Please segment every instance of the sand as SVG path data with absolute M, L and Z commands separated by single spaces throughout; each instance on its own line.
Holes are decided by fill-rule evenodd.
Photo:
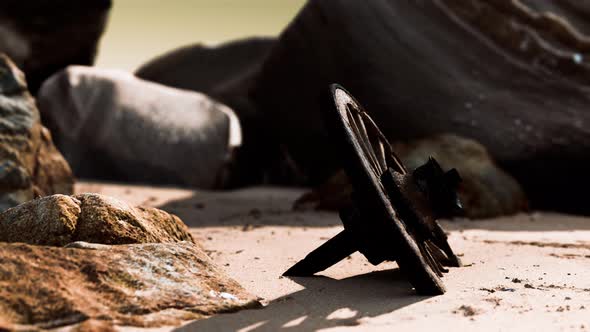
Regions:
M 444 222 L 444 226 L 450 233 L 449 240 L 455 251 L 461 254 L 466 267 L 453 269 L 443 278 L 448 290 L 445 295 L 433 297 L 416 296 L 393 262 L 373 266 L 357 253 L 314 278 L 285 278 L 280 275 L 296 261 L 342 229 L 336 213 L 316 212 L 293 212 L 290 207 L 303 189 L 255 188 L 231 192 L 217 193 L 178 189 L 92 183 L 77 184 L 77 192 L 96 192 L 123 199 L 131 203 L 157 207 L 180 216 L 218 264 L 249 291 L 262 298 L 266 308 L 216 316 L 205 320 L 190 322 L 181 327 L 166 327 L 158 330 L 205 331 L 307 331 L 322 330 L 419 331 L 424 330 L 533 331 L 590 331 L 590 219 L 542 212 L 480 221 L 461 220 Z

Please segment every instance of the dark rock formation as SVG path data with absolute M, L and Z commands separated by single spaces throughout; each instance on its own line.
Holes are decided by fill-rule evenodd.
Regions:
M 41 83 L 53 73 L 71 64 L 89 65 L 93 63 L 96 54 L 99 39 L 103 32 L 112 0 L 91 0 L 81 1 L 59 0 L 3 0 L 0 6 L 0 52 L 8 54 L 25 73 L 28 79 L 31 91 L 35 94 Z
M 27 201 L 36 197 L 60 193 L 68 194 L 72 193 L 74 180 L 68 164 L 53 144 L 49 131 L 41 125 L 34 99 L 29 95 L 23 73 L 4 55 L 0 55 L 0 211 Z
M 72 166 L 77 176 L 126 181 L 174 184 L 207 188 L 222 187 L 226 181 L 226 169 L 230 163 L 233 149 L 241 145 L 241 134 L 240 123 L 232 110 L 200 93 L 172 88 L 139 79 L 128 73 L 112 70 L 102 70 L 88 67 L 72 66 L 56 74 L 46 81 L 40 90 L 38 103 L 44 118 L 54 134 L 56 142 Z
M 229 42 L 218 46 L 211 47 L 198 44 L 180 48 L 159 56 L 143 65 L 136 71 L 136 75 L 141 78 L 150 81 L 173 87 L 200 92 L 207 94 L 214 94 L 233 82 L 250 75 L 258 72 L 265 58 L 276 41 L 274 38 L 252 38 Z
M 0 244 L 0 328 L 33 330 L 56 328 L 81 323 L 80 329 L 111 329 L 113 325 L 147 327 L 178 325 L 183 321 L 203 318 L 216 313 L 236 311 L 240 309 L 258 307 L 257 299 L 217 268 L 205 252 L 193 243 L 180 243 L 101 246 L 78 243 L 69 248 L 34 246 L 26 244 Z
M 522 184 L 534 208 L 557 209 L 564 211 L 589 212 L 585 191 L 589 187 L 590 115 L 587 111 L 590 100 L 588 86 L 590 65 L 585 57 L 590 49 L 587 24 L 587 6 L 575 1 L 511 1 L 455 0 L 417 1 L 376 0 L 368 1 L 311 0 L 281 36 L 264 65 L 253 91 L 256 103 L 265 113 L 273 135 L 285 144 L 299 167 L 316 183 L 333 173 L 337 166 L 324 135 L 318 100 L 330 83 L 338 82 L 348 89 L 365 107 L 391 141 L 408 140 L 445 133 L 452 133 L 481 142 L 496 161 Z M 544 9 L 551 9 L 564 18 L 542 13 Z
M 95 194 L 82 194 L 77 196 L 54 195 L 31 201 L 7 210 L 0 214 L 0 242 L 19 242 L 37 245 L 64 246 L 69 243 L 77 241 L 105 244 L 124 244 L 174 242 L 187 241 L 194 242 L 186 226 L 178 217 L 154 208 L 132 207 L 124 202 L 108 197 Z

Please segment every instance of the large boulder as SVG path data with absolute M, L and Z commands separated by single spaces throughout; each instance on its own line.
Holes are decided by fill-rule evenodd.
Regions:
M 221 90 L 232 82 L 259 71 L 266 57 L 276 42 L 276 38 L 266 38 L 258 37 L 233 41 L 216 46 L 208 46 L 200 44 L 186 46 L 161 55 L 141 66 L 136 72 L 137 76 L 146 80 L 177 88 L 200 92 L 207 94 L 214 94 Z
M 33 330 L 56 328 L 81 323 L 80 329 L 104 330 L 114 325 L 144 327 L 153 327 L 177 325 L 183 321 L 203 318 L 216 313 L 228 312 L 260 306 L 257 299 L 217 268 L 203 250 L 191 243 L 143 244 L 111 246 L 76 242 L 69 248 L 50 247 L 0 243 L 0 324 L 0 328 Z
M 186 226 L 178 217 L 154 208 L 132 207 L 122 201 L 109 197 L 96 194 L 82 194 L 74 196 L 54 195 L 28 202 L 0 213 L 0 242 L 20 242 L 37 245 L 63 246 L 69 243 L 77 241 L 105 244 L 122 244 L 176 242 L 185 241 L 194 242 Z
M 257 299 L 217 268 L 201 247 L 197 244 L 182 221 L 175 216 L 154 208 L 134 207 L 116 199 L 96 194 L 82 194 L 74 196 L 55 195 L 28 202 L 0 214 L 0 312 L 0 329 L 48 329 L 73 325 L 82 330 L 111 330 L 116 325 L 151 327 L 177 325 L 183 321 L 203 318 L 216 313 L 232 311 L 260 306 Z
M 81 1 L 59 0 L 3 0 L 0 12 L 0 53 L 7 53 L 19 67 L 23 69 L 28 78 L 31 91 L 35 93 L 42 82 L 53 73 L 71 64 L 90 65 L 94 62 L 97 51 L 98 42 L 104 30 L 109 10 L 112 4 L 112 0 L 91 0 Z
M 360 101 L 390 140 L 410 140 L 448 133 L 474 139 L 485 146 L 495 160 L 521 183 L 534 208 L 554 209 L 590 213 L 585 193 L 590 184 L 588 152 L 590 148 L 589 78 L 590 66 L 586 55 L 590 49 L 587 4 L 581 1 L 520 1 L 454 0 L 421 1 L 374 0 L 370 1 L 311 0 L 282 34 L 264 64 L 252 92 L 256 105 L 264 111 L 274 138 L 286 146 L 299 168 L 317 182 L 323 180 L 337 168 L 331 147 L 325 139 L 319 100 L 331 83 L 340 83 Z
M 126 72 L 78 66 L 72 66 L 54 75 L 45 82 L 40 90 L 38 100 L 40 109 L 55 137 L 58 145 L 72 166 L 77 176 L 99 178 L 111 180 L 180 185 L 208 188 L 222 187 L 226 181 L 225 175 L 230 164 L 233 150 L 241 144 L 241 132 L 239 120 L 230 108 L 200 93 L 177 89 L 139 79 Z
M 521 212 L 528 208 L 527 198 L 519 184 L 509 175 L 499 168 L 491 158 L 485 147 L 475 141 L 452 135 L 443 135 L 435 137 L 402 143 L 394 144 L 394 149 L 405 165 L 409 170 L 413 170 L 427 162 L 430 156 L 434 157 L 446 171 L 455 167 L 460 173 L 462 180 L 458 193 L 465 209 L 465 216 L 469 218 L 489 218 Z M 299 210 L 314 209 L 338 210 L 351 204 L 350 195 L 352 191 L 352 187 L 344 172 L 340 171 L 333 175 L 329 180 L 312 191 L 305 194 L 295 202 L 294 208 Z
M 229 106 L 236 112 L 241 124 L 243 142 L 236 154 L 236 167 L 232 170 L 233 176 L 232 186 L 258 184 L 272 176 L 268 171 L 274 161 L 280 159 L 282 155 L 277 156 L 278 146 L 269 136 L 270 129 L 259 109 L 254 105 L 250 96 L 250 92 L 267 56 L 276 42 L 275 38 L 256 37 L 237 40 L 215 46 L 191 45 L 164 54 L 146 63 L 135 72 L 140 78 L 172 87 L 204 93 Z
M 14 65 L 8 57 L 0 54 L 0 211 L 27 201 L 36 197 L 60 193 L 67 194 L 72 194 L 74 180 L 70 167 L 53 143 L 50 133 L 41 123 L 34 99 L 29 94 L 23 73 Z

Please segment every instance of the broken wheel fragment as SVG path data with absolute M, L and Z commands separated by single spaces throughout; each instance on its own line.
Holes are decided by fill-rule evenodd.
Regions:
M 353 187 L 352 197 L 353 207 L 339 211 L 345 229 L 285 272 L 286 276 L 309 276 L 326 269 L 358 250 L 374 265 L 387 261 L 396 261 L 418 293 L 431 295 L 444 293 L 445 288 L 440 278 L 448 271 L 444 266 L 461 266 L 460 261 L 447 242 L 447 236 L 437 221 L 438 218 L 454 216 L 462 211 L 462 206 L 455 191 L 461 179 L 455 168 L 445 173 L 433 157 L 428 162 L 410 173 L 395 154 L 387 140 L 373 121 L 360 105 L 348 92 L 338 85 L 332 85 L 324 109 L 325 123 Z

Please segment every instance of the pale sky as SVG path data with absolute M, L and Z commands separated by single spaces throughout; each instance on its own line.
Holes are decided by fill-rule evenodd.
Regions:
M 123 69 L 132 71 L 151 58 L 177 47 L 200 42 L 212 44 L 243 37 L 258 35 L 278 35 L 292 19 L 304 4 L 305 0 L 114 0 L 114 5 L 111 11 L 106 31 L 102 38 L 97 61 L 98 66 Z

